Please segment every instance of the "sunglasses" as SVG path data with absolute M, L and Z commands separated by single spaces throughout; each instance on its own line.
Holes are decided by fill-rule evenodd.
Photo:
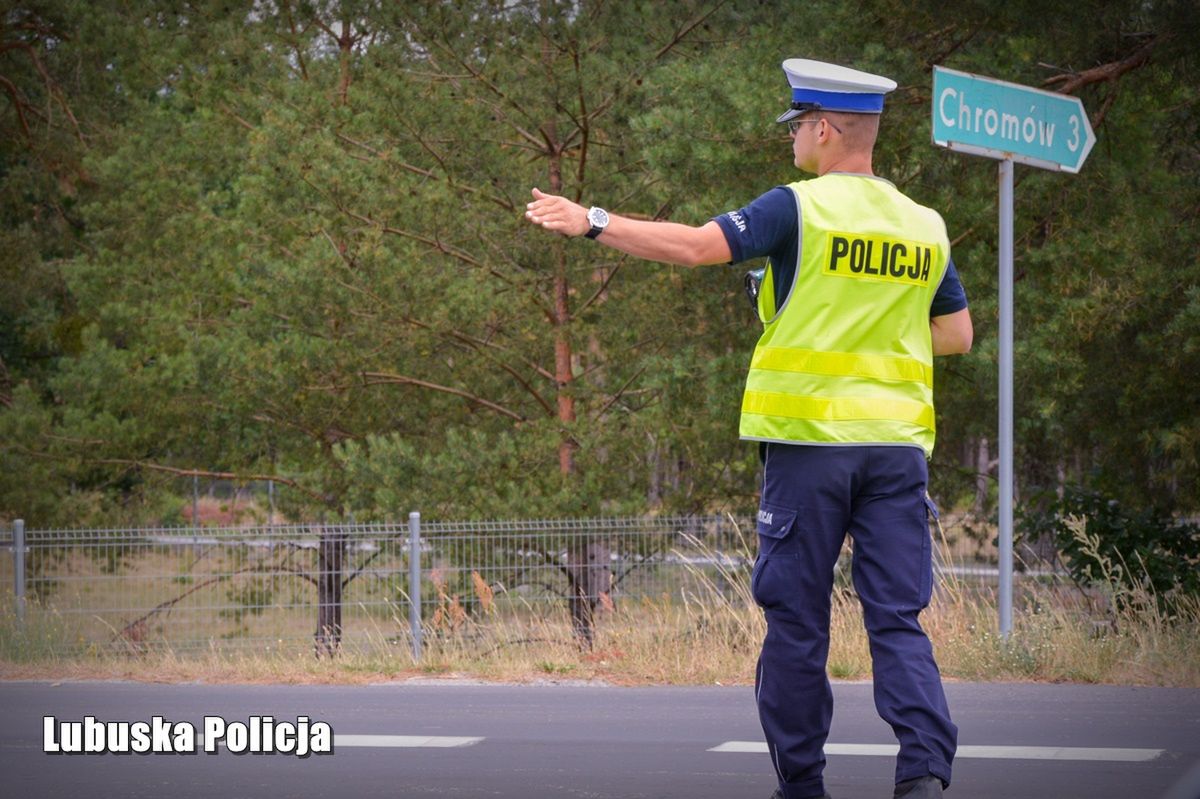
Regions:
M 787 120 L 789 135 L 795 135 L 801 124 L 818 122 L 824 119 L 836 131 L 840 134 L 843 132 L 838 126 L 822 116 L 817 118 Z

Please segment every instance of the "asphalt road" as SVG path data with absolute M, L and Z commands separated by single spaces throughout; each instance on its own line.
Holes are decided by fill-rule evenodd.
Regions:
M 643 688 L 473 685 L 277 686 L 171 685 L 114 682 L 72 683 L 0 682 L 0 797 L 171 797 L 426 797 L 766 799 L 774 784 L 749 688 Z M 978 799 L 1159 799 L 1200 761 L 1200 690 L 1101 686 L 950 683 L 947 688 L 963 749 L 948 796 Z M 43 716 L 76 722 L 89 715 L 105 721 L 148 721 L 153 715 L 200 725 L 203 717 L 220 715 L 231 721 L 264 714 L 291 721 L 302 715 L 330 723 L 336 737 L 334 754 L 301 758 L 285 755 L 235 755 L 226 750 L 192 755 L 55 755 L 43 753 Z M 825 781 L 835 799 L 890 798 L 894 760 L 877 746 L 895 744 L 889 729 L 874 714 L 870 684 L 835 684 L 836 709 Z

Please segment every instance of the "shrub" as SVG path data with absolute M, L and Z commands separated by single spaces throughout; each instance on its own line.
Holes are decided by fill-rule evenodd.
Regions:
M 1169 604 L 1179 595 L 1200 596 L 1200 525 L 1175 519 L 1155 509 L 1131 509 L 1095 491 L 1072 486 L 1044 509 L 1025 513 L 1020 522 L 1019 535 L 1030 543 L 1051 535 L 1066 568 L 1077 582 L 1091 584 L 1099 582 L 1114 583 L 1127 590 L 1146 588 L 1163 603 Z

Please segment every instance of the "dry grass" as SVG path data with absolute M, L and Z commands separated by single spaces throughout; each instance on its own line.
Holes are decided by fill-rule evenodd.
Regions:
M 283 646 L 277 651 L 236 652 L 216 648 L 200 653 L 96 654 L 66 657 L 55 655 L 48 641 L 5 635 L 0 678 L 136 679 L 171 681 L 319 683 L 328 682 L 365 682 L 431 675 L 452 675 L 504 681 L 557 680 L 601 680 L 618 684 L 745 684 L 752 679 L 763 622 L 758 611 L 697 604 L 681 605 L 661 598 L 624 606 L 600 620 L 595 649 L 583 653 L 574 643 L 566 617 L 520 624 L 472 620 L 454 632 L 427 636 L 422 661 L 415 663 L 406 647 L 378 639 L 346 649 L 335 661 L 317 660 L 309 650 Z M 1048 588 L 1027 591 L 1010 637 L 1004 641 L 997 635 L 995 603 L 987 596 L 942 594 L 921 618 L 934 643 L 941 668 L 946 677 L 975 680 L 1071 681 L 1200 687 L 1200 606 L 1172 619 L 1153 610 L 1122 612 L 1115 623 L 1096 624 L 1088 614 L 1051 604 L 1056 597 Z M 834 679 L 869 679 L 870 657 L 857 603 L 848 593 L 836 596 L 829 670 Z
M 414 661 L 407 640 L 394 633 L 405 628 L 405 619 L 375 620 L 366 635 L 348 643 L 335 660 L 316 660 L 311 649 L 281 641 L 270 650 L 236 652 L 216 646 L 199 653 L 164 652 L 60 656 L 72 632 L 50 613 L 35 625 L 17 625 L 10 608 L 0 612 L 0 678 L 115 679 L 257 683 L 361 683 L 433 676 L 467 677 L 500 681 L 601 681 L 617 684 L 745 684 L 751 681 L 765 625 L 742 574 L 696 570 L 678 594 L 623 601 L 599 614 L 595 647 L 585 653 L 575 644 L 565 610 L 503 614 L 483 583 L 478 613 L 459 614 L 450 605 L 427 626 L 423 659 Z M 944 579 L 922 621 L 933 641 L 942 672 L 950 679 L 1064 681 L 1200 687 L 1200 599 L 1178 599 L 1169 613 L 1147 592 L 1122 588 L 1102 575 L 1099 586 L 1084 593 L 1072 587 L 1027 581 L 1019 584 L 1012 635 L 1002 640 L 997 630 L 997 600 L 992 590 L 952 579 Z M 836 679 L 869 679 L 871 664 L 857 600 L 847 588 L 835 591 L 829 672 Z

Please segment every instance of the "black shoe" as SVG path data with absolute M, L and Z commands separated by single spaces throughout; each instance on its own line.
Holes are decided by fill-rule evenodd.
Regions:
M 943 796 L 943 785 L 941 779 L 931 775 L 924 777 L 908 780 L 897 784 L 892 799 L 937 799 Z

